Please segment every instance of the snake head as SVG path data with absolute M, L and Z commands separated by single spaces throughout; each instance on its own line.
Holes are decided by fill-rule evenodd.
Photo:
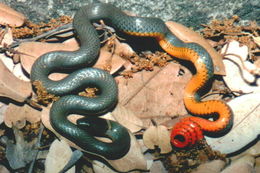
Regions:
M 184 118 L 174 126 L 171 132 L 171 142 L 175 147 L 180 148 L 190 147 L 192 146 L 200 140 L 201 140 L 204 138 L 203 133 L 200 126 L 195 122 L 193 121 L 188 117 L 186 118 Z

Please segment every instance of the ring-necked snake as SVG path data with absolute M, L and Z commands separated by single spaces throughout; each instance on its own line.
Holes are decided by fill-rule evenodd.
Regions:
M 199 116 L 217 114 L 218 116 L 217 120 L 213 121 L 198 117 L 187 117 L 173 128 L 171 136 L 173 145 L 180 147 L 188 146 L 194 144 L 196 140 L 203 137 L 201 130 L 211 132 L 224 130 L 231 124 L 232 116 L 230 108 L 224 102 L 215 100 L 202 102 L 201 101 L 198 93 L 202 88 L 213 76 L 213 64 L 210 56 L 206 50 L 196 43 L 184 43 L 170 32 L 162 20 L 157 18 L 132 17 L 127 15 L 120 10 L 109 4 L 96 3 L 91 5 L 80 8 L 76 13 L 73 21 L 73 25 L 80 42 L 80 49 L 74 52 L 60 51 L 50 52 L 41 56 L 33 65 L 31 72 L 31 79 L 32 83 L 39 80 L 47 92 L 61 97 L 58 101 L 54 102 L 50 111 L 50 118 L 51 124 L 56 131 L 65 137 L 74 142 L 83 149 L 91 153 L 103 156 L 108 159 L 117 159 L 123 156 L 128 152 L 130 144 L 130 137 L 127 129 L 115 122 L 102 119 L 96 117 L 111 109 L 117 103 L 117 86 L 113 78 L 110 74 L 103 70 L 87 67 L 97 60 L 100 47 L 100 41 L 97 33 L 92 23 L 100 20 L 104 20 L 106 24 L 111 26 L 120 31 L 134 36 L 147 37 L 154 37 L 163 49 L 172 56 L 192 62 L 196 69 L 196 73 L 190 81 L 185 89 L 184 100 L 185 105 L 189 112 Z M 53 81 L 48 78 L 49 73 L 65 69 L 76 70 L 64 79 L 59 81 Z M 94 98 L 89 98 L 76 95 L 76 93 L 88 87 L 96 87 L 100 90 L 98 96 Z M 67 120 L 67 116 L 74 113 L 84 115 L 87 117 L 78 121 L 76 125 Z M 105 136 L 113 140 L 110 143 L 102 142 L 92 136 Z M 179 140 L 181 135 L 184 140 Z

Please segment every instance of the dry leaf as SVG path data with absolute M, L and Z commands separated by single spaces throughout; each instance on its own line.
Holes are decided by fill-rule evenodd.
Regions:
M 212 149 L 220 151 L 222 153 L 229 154 L 237 151 L 244 147 L 251 142 L 256 139 L 260 132 L 259 123 L 260 125 L 260 102 L 259 97 L 260 99 L 260 93 L 251 93 L 253 94 L 244 95 L 236 98 L 227 103 L 231 108 L 233 110 L 234 116 L 234 122 L 231 131 L 224 136 L 220 138 L 212 138 L 206 137 L 208 143 L 212 148 Z
M 17 50 L 18 52 L 22 52 L 19 54 L 21 61 L 21 63 L 26 72 L 30 74 L 31 68 L 35 60 L 40 56 L 48 52 L 54 51 L 56 50 L 60 50 L 73 51 L 78 49 L 78 45 L 77 41 L 73 38 L 68 40 L 63 43 L 53 43 L 33 42 L 25 42 L 20 44 Z
M 64 167 L 69 161 L 72 155 L 72 151 L 69 146 L 65 141 L 61 140 L 60 141 L 56 139 L 51 145 L 49 151 L 49 152 L 46 158 L 45 165 L 45 173 L 57 173 L 63 169 Z M 75 166 L 74 166 L 67 171 L 65 172 L 69 173 L 75 173 Z
M 26 104 L 20 106 L 10 103 L 8 106 L 8 107 L 4 114 L 4 121 L 6 125 L 7 126 L 11 128 L 14 125 L 19 129 L 23 128 L 25 126 L 26 122 L 27 121 L 31 123 L 35 123 L 40 121 L 41 112 L 33 108 Z
M 254 70 L 248 65 L 254 66 L 254 65 L 246 60 L 248 55 L 248 48 L 245 46 L 239 46 L 239 42 L 235 41 L 233 41 L 223 47 L 221 51 L 223 53 L 227 54 L 223 56 L 225 56 L 224 63 L 227 71 L 226 72 L 226 76 L 224 76 L 224 79 L 229 88 L 234 91 L 241 91 L 245 93 L 256 92 L 260 92 L 260 87 L 258 86 L 251 85 L 250 83 L 256 82 L 259 78 L 258 76 L 254 75 L 248 72 Z M 260 68 L 255 67 L 255 72 L 260 71 Z M 228 54 L 233 54 L 231 55 L 226 55 Z M 239 58 L 237 57 L 241 57 L 241 59 Z M 241 74 L 242 71 L 242 76 Z
M 136 140 L 136 138 L 130 133 L 129 132 L 131 139 L 130 149 L 129 151 L 123 158 L 116 160 L 105 160 L 115 169 L 122 172 L 125 172 L 136 169 L 145 170 L 147 169 L 146 161 L 142 152 L 140 146 Z M 49 108 L 43 108 L 42 114 L 41 117 L 43 123 L 46 128 L 47 128 L 57 135 L 60 139 L 64 140 L 71 146 L 82 151 L 84 151 L 74 143 L 63 137 L 56 132 L 52 127 L 49 120 Z M 83 116 L 75 115 L 70 115 L 69 118 L 70 121 L 75 123 L 78 118 L 79 118 Z
M 1 96 L 8 97 L 19 102 L 23 102 L 31 95 L 32 89 L 31 84 L 28 82 L 27 82 L 20 80 L 13 75 L 6 67 L 0 59 L 0 94 Z
M 211 56 L 214 64 L 214 74 L 223 75 L 225 75 L 225 68 L 222 59 L 221 55 L 216 52 L 212 47 L 202 36 L 190 29 L 183 25 L 172 21 L 170 21 L 166 22 L 167 27 L 168 26 L 172 33 L 173 33 L 181 40 L 186 43 L 190 43 L 193 42 L 198 44 L 205 48 Z
M 133 74 L 133 78 L 127 79 L 120 76 L 115 78 L 118 82 L 119 92 L 119 103 L 127 109 L 131 111 L 138 117 L 148 119 L 146 118 L 163 117 L 172 117 L 176 115 L 185 115 L 187 112 L 184 106 L 183 101 L 183 95 L 184 89 L 188 81 L 190 80 L 191 74 L 186 68 L 179 65 L 180 64 L 169 63 L 168 65 L 162 68 L 154 67 L 154 71 L 143 71 Z M 179 75 L 180 68 L 184 71 L 184 75 Z
M 2 3 L 0 3 L 0 24 L 3 25 L 8 25 L 12 27 L 17 27 L 22 26 L 25 20 L 25 16 L 22 14 L 18 12 L 6 5 Z
M 109 52 L 108 52 L 104 47 L 100 49 L 100 53 L 99 57 L 97 61 L 94 65 L 93 67 L 104 69 L 105 70 L 107 70 L 111 73 L 109 74 L 114 74 L 116 72 L 122 67 L 125 62 L 125 60 L 116 54 Z
M 93 169 L 95 173 L 117 173 L 117 171 L 113 170 L 103 163 L 99 161 L 95 160 L 93 162 Z
M 25 75 L 22 69 L 20 64 L 15 64 L 12 58 L 9 57 L 13 54 L 7 51 L 3 54 L 0 54 L 0 58 L 7 68 L 18 78 L 25 81 L 29 81 L 28 77 L 26 76 Z M 5 33 L 2 41 L 0 46 L 4 47 L 10 45 L 13 41 L 12 31 L 11 28 L 7 28 L 7 32 Z
M 127 57 L 131 57 L 135 52 L 133 50 L 128 44 L 119 42 L 118 39 L 115 39 L 115 48 L 114 52 L 115 54 L 120 56 L 122 55 Z
M 164 154 L 169 153 L 172 149 L 170 141 L 170 134 L 167 128 L 164 126 L 158 125 L 160 126 L 151 126 L 144 132 L 143 137 L 144 144 L 147 148 L 151 149 L 155 149 L 155 146 L 158 146 L 160 149 L 160 153 Z
M 244 173 L 251 173 L 255 172 L 254 166 L 255 160 L 256 159 L 252 156 L 247 155 L 231 163 L 231 165 L 229 166 L 220 173 L 236 173 L 234 172 L 241 173 L 239 172 Z
M 131 111 L 127 109 L 119 104 L 118 104 L 114 110 L 113 109 L 112 115 L 115 119 L 117 121 L 125 127 L 127 128 L 133 133 L 141 130 L 143 126 L 142 120 L 135 116 L 135 114 Z
M 4 35 L 0 43 L 0 44 L 2 47 L 6 46 L 11 45 L 13 41 L 13 37 L 12 30 L 11 28 L 6 28 L 5 32 L 3 33 Z

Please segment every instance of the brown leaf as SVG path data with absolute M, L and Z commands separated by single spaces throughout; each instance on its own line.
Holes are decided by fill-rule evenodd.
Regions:
M 17 50 L 17 51 L 21 53 L 20 55 L 21 63 L 24 69 L 30 74 L 31 68 L 35 60 L 40 56 L 48 52 L 54 51 L 56 50 L 60 50 L 73 51 L 78 49 L 78 45 L 76 40 L 74 38 L 68 40 L 63 43 L 52 43 L 34 42 L 29 42 L 21 43 Z M 63 74 L 62 78 L 64 76 Z
M 25 20 L 25 16 L 22 14 L 18 12 L 6 5 L 2 3 L 0 3 L 0 24 L 3 25 L 8 25 L 13 27 L 17 27 L 22 26 Z
M 19 129 L 23 128 L 25 125 L 26 121 L 30 122 L 31 123 L 35 123 L 41 120 L 40 119 L 41 112 L 31 107 L 26 104 L 20 106 L 10 103 L 8 106 L 7 110 L 5 111 L 4 118 L 5 125 L 11 128 L 14 125 Z
M 93 67 L 94 67 L 106 70 L 110 72 L 110 74 L 114 74 L 116 72 L 122 67 L 125 62 L 125 60 L 116 54 L 114 53 L 108 52 L 104 47 L 100 49 L 100 53 L 99 57 L 97 61 Z
M 127 128 L 133 133 L 141 130 L 143 126 L 142 120 L 135 116 L 135 114 L 131 111 L 127 109 L 119 104 L 118 104 L 114 110 L 113 110 L 112 114 L 116 121 L 117 121 L 121 124 Z
M 30 82 L 27 82 L 20 80 L 13 75 L 6 67 L 3 63 L 4 62 L 0 61 L 0 95 L 6 97 L 10 98 L 19 102 L 23 102 L 24 101 L 30 96 L 32 92 L 32 88 Z
M 169 28 L 173 34 L 174 34 L 185 43 L 189 43 L 193 42 L 198 44 L 205 48 L 211 56 L 214 64 L 214 74 L 223 75 L 225 75 L 225 68 L 223 63 L 222 58 L 219 53 L 217 53 L 207 41 L 201 36 L 197 33 L 190 29 L 178 23 L 171 21 L 169 21 L 165 23 Z
M 154 67 L 154 71 L 143 71 L 133 74 L 133 78 L 127 79 L 121 76 L 116 78 L 118 82 L 119 92 L 119 103 L 127 109 L 133 112 L 137 117 L 142 118 L 147 118 L 160 117 L 167 116 L 172 117 L 176 115 L 185 115 L 187 112 L 184 106 L 183 101 L 183 95 L 184 89 L 191 76 L 190 72 L 186 68 L 179 65 L 180 64 L 169 63 L 168 65 L 162 68 Z M 184 71 L 184 75 L 179 75 L 180 68 Z
M 164 126 L 158 125 L 160 126 L 151 126 L 144 132 L 143 137 L 143 141 L 145 146 L 150 149 L 155 149 L 155 146 L 158 146 L 160 149 L 160 153 L 164 154 L 169 153 L 172 149 L 170 141 L 170 134 L 167 128 Z

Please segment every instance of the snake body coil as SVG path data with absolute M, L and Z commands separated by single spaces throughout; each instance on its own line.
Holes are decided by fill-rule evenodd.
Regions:
M 130 138 L 126 129 L 120 125 L 114 122 L 105 122 L 97 118 L 84 119 L 76 125 L 73 124 L 67 120 L 67 116 L 73 113 L 85 115 L 99 115 L 107 111 L 116 104 L 117 98 L 117 85 L 111 76 L 105 71 L 93 68 L 83 68 L 94 63 L 98 55 L 100 47 L 100 41 L 97 33 L 92 23 L 100 20 L 104 20 L 106 24 L 111 26 L 118 30 L 134 36 L 147 37 L 154 37 L 165 51 L 171 55 L 181 59 L 191 61 L 194 65 L 197 71 L 185 89 L 184 102 L 187 109 L 192 113 L 200 116 L 207 115 L 218 114 L 218 120 L 212 121 L 198 117 L 189 117 L 186 121 L 193 122 L 196 126 L 195 131 L 205 131 L 212 132 L 224 130 L 230 125 L 232 118 L 231 110 L 224 102 L 218 101 L 211 101 L 201 102 L 198 93 L 213 75 L 213 64 L 210 56 L 206 50 L 196 43 L 184 43 L 174 35 L 170 31 L 161 19 L 155 18 L 132 17 L 127 15 L 120 10 L 109 4 L 97 3 L 79 9 L 76 14 L 73 21 L 73 25 L 80 41 L 80 49 L 74 52 L 58 51 L 48 53 L 42 56 L 34 63 L 31 73 L 31 82 L 40 81 L 49 93 L 62 96 L 59 100 L 54 103 L 51 109 L 50 114 L 51 123 L 54 129 L 67 138 L 76 143 L 82 148 L 89 152 L 103 156 L 109 159 L 117 159 L 126 154 L 129 149 L 130 142 Z M 189 126 L 187 130 L 180 125 L 172 130 L 172 141 L 175 146 L 180 147 L 186 146 L 195 143 L 196 138 L 202 138 L 203 134 L 199 132 L 198 136 L 194 135 L 193 125 Z M 57 70 L 63 69 L 75 69 L 75 71 L 61 81 L 53 81 L 48 78 L 49 74 Z M 99 96 L 95 98 L 88 98 L 75 95 L 71 95 L 89 86 L 98 88 L 100 92 Z M 93 129 L 96 131 L 102 131 L 104 136 L 110 137 L 113 143 L 106 143 L 98 141 L 94 138 L 92 133 Z M 90 123 L 95 123 L 103 125 L 105 128 L 91 127 Z M 185 142 L 178 139 L 180 135 L 184 137 Z M 95 136 L 98 133 L 94 132 Z

